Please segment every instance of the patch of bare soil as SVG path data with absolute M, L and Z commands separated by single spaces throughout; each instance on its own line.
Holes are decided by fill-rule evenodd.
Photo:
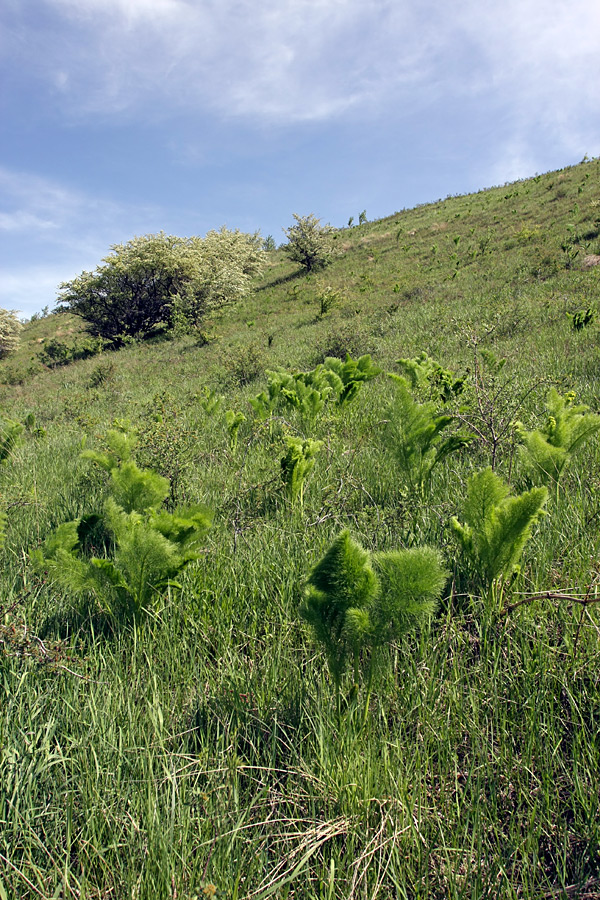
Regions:
M 366 236 L 360 239 L 359 243 L 361 246 L 382 242 L 392 234 L 390 230 L 384 232 L 376 234 Z

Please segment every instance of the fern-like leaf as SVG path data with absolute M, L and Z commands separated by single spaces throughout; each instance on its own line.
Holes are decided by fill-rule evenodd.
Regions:
M 575 396 L 572 392 L 562 396 L 553 387 L 549 392 L 546 403 L 548 415 L 547 422 L 542 428 L 529 431 L 520 426 L 516 429 L 522 444 L 520 449 L 523 462 L 527 473 L 533 483 L 544 484 L 558 483 L 573 454 L 589 439 L 600 430 L 600 415 L 591 413 L 586 405 L 574 405 Z
M 293 504 L 297 501 L 302 503 L 305 484 L 307 476 L 312 470 L 315 464 L 315 457 L 322 447 L 324 442 L 292 437 L 285 437 L 286 451 L 281 461 L 281 471 L 286 493 Z
M 435 614 L 439 598 L 449 574 L 444 567 L 440 552 L 428 546 L 374 554 L 373 561 L 380 587 L 373 614 L 375 642 L 379 645 L 396 640 L 399 636 L 418 627 Z
M 15 448 L 24 429 L 24 425 L 10 419 L 0 419 L 0 464 L 6 462 L 13 454 Z
M 468 485 L 468 494 L 463 513 L 467 524 L 463 525 L 454 517 L 451 523 L 453 531 L 469 559 L 478 580 L 485 588 L 489 588 L 494 580 L 501 576 L 507 578 L 516 571 L 525 545 L 531 535 L 532 529 L 541 514 L 549 493 L 545 487 L 534 488 L 518 496 L 509 496 L 509 490 L 500 477 L 488 468 L 470 477 Z
M 444 439 L 441 434 L 453 421 L 453 416 L 437 413 L 434 402 L 419 403 L 413 398 L 407 381 L 404 377 L 390 374 L 396 386 L 394 401 L 389 411 L 386 439 L 395 457 L 401 474 L 408 488 L 418 493 L 422 493 L 429 483 L 434 469 L 442 459 L 466 446 L 472 439 L 471 435 L 463 430 Z

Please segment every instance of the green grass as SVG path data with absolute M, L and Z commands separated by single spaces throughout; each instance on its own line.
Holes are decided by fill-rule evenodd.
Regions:
M 505 592 L 513 611 L 493 605 L 469 582 L 448 522 L 462 511 L 468 477 L 491 462 L 517 493 L 526 487 L 514 444 L 514 419 L 531 428 L 542 424 L 548 387 L 573 391 L 596 412 L 600 406 L 599 325 L 574 330 L 567 314 L 600 305 L 600 267 L 584 267 L 584 257 L 600 253 L 600 161 L 594 160 L 563 171 L 410 210 L 338 233 L 339 257 L 318 275 L 303 277 L 279 250 L 248 300 L 215 313 L 206 326 L 211 342 L 159 339 L 52 369 L 42 367 L 38 348 L 77 323 L 60 314 L 27 325 L 20 352 L 0 364 L 2 411 L 20 421 L 31 411 L 46 435 L 27 430 L 12 459 L 0 468 L 0 510 L 8 514 L 0 586 L 0 898 L 189 899 L 206 897 L 322 900 L 526 898 L 600 897 L 599 607 L 556 599 L 556 594 L 599 600 L 600 447 L 596 438 L 575 456 L 523 555 L 521 572 Z M 170 478 L 172 503 L 206 503 L 216 515 L 202 555 L 138 625 L 110 619 L 34 574 L 27 557 L 60 523 L 99 509 L 106 492 L 106 476 L 78 457 L 83 447 L 101 448 L 105 433 L 115 420 L 129 419 L 140 432 L 136 460 Z M 325 662 L 297 614 L 308 572 L 345 527 L 372 552 L 428 543 L 441 549 L 452 575 L 436 620 L 392 648 L 376 680 L 366 725 L 352 701 L 340 719 Z M 465 391 L 449 411 L 482 431 L 472 448 L 442 462 L 419 501 L 403 483 L 385 439 L 397 359 L 424 351 L 466 379 Z M 344 410 L 329 405 L 310 430 L 292 409 L 280 409 L 270 423 L 257 423 L 247 399 L 266 387 L 266 369 L 308 367 L 345 352 L 371 355 L 382 371 Z M 287 501 L 279 472 L 287 435 L 323 440 L 300 507 Z M 487 350 L 508 360 L 495 379 L 488 367 L 477 389 L 473 376 Z M 244 412 L 236 449 L 230 449 L 226 409 Z M 204 387 L 223 395 L 223 404 L 212 416 L 203 407 Z M 322 316 L 319 295 L 325 286 L 339 292 L 339 300 Z

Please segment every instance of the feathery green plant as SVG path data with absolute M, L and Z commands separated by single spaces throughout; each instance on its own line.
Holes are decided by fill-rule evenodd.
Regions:
M 219 395 L 213 390 L 206 386 L 204 386 L 201 395 L 197 395 L 202 408 L 208 416 L 211 416 L 217 412 L 223 401 L 223 397 Z
M 264 421 L 280 403 L 284 404 L 298 411 L 303 419 L 312 425 L 322 411 L 327 401 L 332 399 L 340 406 L 344 406 L 355 398 L 364 383 L 380 374 L 381 370 L 372 364 L 370 355 L 366 354 L 355 360 L 347 353 L 345 361 L 332 357 L 327 357 L 323 363 L 316 366 L 313 370 L 291 373 L 280 371 L 268 371 L 268 394 L 264 392 L 249 400 L 260 420 Z
M 278 379 L 273 377 L 269 377 L 267 391 L 263 391 L 254 397 L 249 398 L 249 402 L 254 410 L 256 417 L 260 422 L 264 422 L 272 415 L 280 401 L 280 395 L 281 385 Z M 270 375 L 277 373 L 269 373 Z
M 137 441 L 137 436 L 129 420 L 119 420 L 113 423 L 114 427 L 108 431 L 105 440 L 107 447 L 107 452 L 103 452 L 91 450 L 84 450 L 81 455 L 83 459 L 88 459 L 110 473 L 124 462 L 130 460 Z
M 322 559 L 315 565 L 307 581 L 307 595 L 299 610 L 300 615 L 312 628 L 317 639 L 325 650 L 328 666 L 335 685 L 339 703 L 341 683 L 350 658 L 354 664 L 354 681 L 358 683 L 361 651 L 366 642 L 370 627 L 369 609 L 375 600 L 378 590 L 378 581 L 372 567 L 368 552 L 352 539 L 348 530 L 344 530 L 332 544 Z
M 168 479 L 147 468 L 141 470 L 131 458 L 137 439 L 135 432 L 129 427 L 128 422 L 117 428 L 109 430 L 106 437 L 108 453 L 85 449 L 80 456 L 95 463 L 110 474 L 109 488 L 113 499 L 126 513 L 136 512 L 143 513 L 160 506 L 169 495 L 170 487 Z
M 412 396 L 407 380 L 401 376 L 390 374 L 396 385 L 395 397 L 388 413 L 388 423 L 385 434 L 385 438 L 395 457 L 401 474 L 408 489 L 413 492 L 423 494 L 430 482 L 433 470 L 445 457 L 463 448 L 472 441 L 473 436 L 465 431 L 459 431 L 444 438 L 441 433 L 453 422 L 453 416 L 438 414 L 434 402 L 419 403 Z
M 36 418 L 34 413 L 31 411 L 26 414 L 23 420 L 23 424 L 27 432 L 38 438 L 45 437 L 47 433 L 44 427 L 36 425 Z
M 526 431 L 520 423 L 517 428 L 517 434 L 521 442 L 520 453 L 528 476 L 534 484 L 554 484 L 557 493 L 559 480 L 573 455 L 585 442 L 600 430 L 600 415 L 589 412 L 589 407 L 582 405 L 575 405 L 575 392 L 569 392 L 562 397 L 553 387 L 549 392 L 546 403 L 548 418 L 543 428 Z
M 355 360 L 347 353 L 344 362 L 335 357 L 327 357 L 324 362 L 325 373 L 335 373 L 341 382 L 341 388 L 337 388 L 337 402 L 341 407 L 355 398 L 364 383 L 380 374 L 381 369 L 373 365 L 369 354 L 364 355 Z M 335 388 L 338 386 L 333 382 L 331 386 Z
M 268 395 L 263 392 L 251 403 L 261 417 L 265 418 L 281 403 L 297 410 L 302 418 L 312 425 L 322 410 L 327 399 L 334 389 L 332 384 L 333 374 L 326 376 L 322 364 L 312 371 L 291 373 L 269 371 Z
M 445 369 L 436 361 L 430 357 L 423 350 L 418 357 L 410 358 L 401 358 L 395 361 L 402 370 L 404 375 L 410 383 L 412 389 L 428 386 L 434 387 L 439 393 L 439 397 L 445 404 L 460 394 L 464 388 L 464 378 L 456 378 L 454 373 L 450 370 Z
M 167 479 L 148 469 L 140 469 L 130 457 L 135 437 L 123 431 L 114 430 L 108 433 L 109 454 L 86 451 L 82 455 L 96 463 L 110 473 L 109 488 L 111 494 L 105 502 L 101 513 L 64 523 L 50 535 L 41 549 L 32 551 L 30 557 L 35 568 L 46 573 L 55 582 L 76 595 L 92 595 L 103 611 L 110 615 L 137 619 L 149 608 L 156 597 L 169 587 L 180 588 L 173 580 L 191 561 L 198 558 L 200 545 L 211 523 L 211 514 L 204 507 L 194 506 L 176 509 L 172 514 L 160 509 L 171 488 Z M 109 557 L 88 556 L 85 551 L 86 536 L 90 529 L 100 524 L 109 536 Z
M 0 464 L 5 462 L 11 457 L 23 431 L 23 424 L 7 418 L 0 419 Z
M 48 539 L 42 549 L 31 552 L 31 559 L 36 569 L 45 572 L 56 584 L 77 595 L 92 595 L 104 612 L 112 616 L 138 619 L 168 587 L 177 589 L 181 586 L 172 580 L 189 562 L 199 557 L 199 545 L 210 525 L 210 516 L 206 510 L 199 507 L 176 510 L 174 514 L 150 512 L 145 516 L 135 511 L 127 513 L 111 498 L 107 499 L 103 511 L 103 521 L 112 538 L 113 548 L 111 557 L 86 557 L 83 553 L 80 538 L 82 519 L 62 524 Z
M 317 299 L 319 303 L 319 318 L 323 318 L 332 308 L 335 305 L 339 305 L 343 298 L 343 295 L 341 291 L 331 286 L 321 286 L 318 291 L 317 295 Z
M 454 516 L 451 521 L 452 529 L 470 563 L 474 577 L 485 590 L 490 589 L 496 579 L 509 577 L 518 570 L 521 555 L 534 525 L 540 516 L 548 495 L 546 487 L 536 487 L 518 496 L 509 496 L 509 488 L 499 476 L 489 467 L 471 476 L 468 483 L 467 498 L 463 508 L 464 526 Z
M 225 412 L 227 428 L 229 433 L 230 450 L 234 451 L 237 447 L 239 427 L 246 419 L 245 415 L 240 411 L 236 412 L 230 409 Z
M 330 672 L 335 685 L 338 710 L 341 710 L 341 687 L 348 665 L 352 662 L 353 680 L 352 696 L 357 694 L 362 667 L 367 683 L 364 718 L 368 712 L 375 663 L 380 650 L 431 617 L 447 578 L 439 553 L 430 547 L 371 554 L 351 538 L 348 530 L 343 530 L 313 569 L 307 581 L 307 593 L 299 611 L 300 615 L 311 627 L 325 651 Z
M 566 315 L 571 321 L 572 327 L 574 331 L 580 331 L 587 326 L 594 323 L 596 319 L 596 312 L 593 307 L 588 307 L 584 310 L 579 310 L 574 313 L 567 312 Z
M 281 395 L 290 407 L 297 409 L 303 419 L 307 422 L 313 426 L 318 416 L 322 411 L 331 388 L 327 385 L 316 386 L 308 380 L 300 377 L 306 373 L 299 373 L 299 377 L 294 377 L 290 386 L 281 388 Z
M 285 438 L 286 448 L 285 454 L 281 460 L 281 472 L 285 488 L 285 493 L 292 503 L 298 501 L 302 507 L 305 483 L 308 475 L 314 467 L 316 455 L 323 446 L 323 442 L 310 439 L 304 439 L 289 436 Z

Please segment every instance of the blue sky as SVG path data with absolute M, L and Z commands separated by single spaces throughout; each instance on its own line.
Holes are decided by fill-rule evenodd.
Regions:
M 144 233 L 202 234 L 221 225 L 273 235 L 279 243 L 294 214 L 314 213 L 337 227 L 365 209 L 370 220 L 425 202 L 558 168 L 600 153 L 600 4 L 593 0 L 293 0 L 2 0 L 0 11 L 0 306 L 27 316 L 55 302 L 57 284 L 97 265 L 112 245 Z

